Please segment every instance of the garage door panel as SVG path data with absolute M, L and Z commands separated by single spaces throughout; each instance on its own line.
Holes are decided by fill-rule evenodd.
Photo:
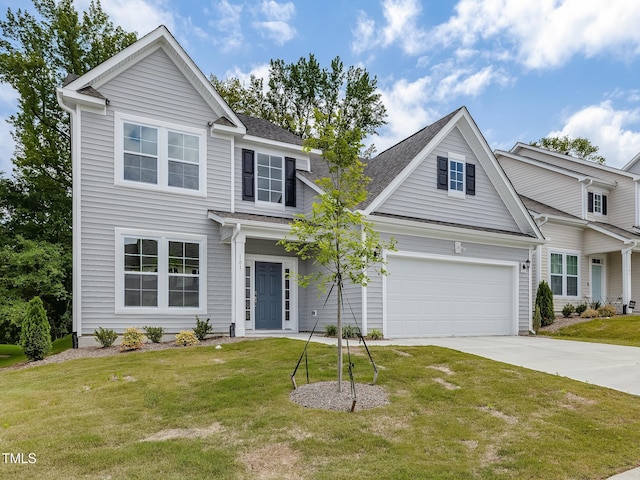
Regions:
M 386 298 L 387 304 L 387 335 L 391 337 L 412 336 L 493 335 L 507 335 L 515 333 L 514 303 L 515 297 L 513 277 L 515 271 L 511 266 L 408 257 L 389 257 Z

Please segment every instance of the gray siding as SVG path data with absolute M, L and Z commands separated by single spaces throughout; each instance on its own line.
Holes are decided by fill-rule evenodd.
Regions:
M 114 115 L 115 111 L 203 129 L 216 115 L 174 65 L 163 51 L 158 50 L 99 89 L 110 101 L 106 116 L 83 112 L 81 138 L 81 203 L 82 217 L 81 230 L 82 252 L 81 264 L 82 276 L 82 335 L 92 334 L 98 326 L 114 328 L 119 332 L 128 327 L 151 325 L 164 327 L 170 332 L 193 327 L 196 319 L 191 315 L 169 314 L 146 315 L 136 314 L 115 314 L 115 228 L 127 228 L 191 234 L 207 235 L 207 281 L 207 311 L 216 330 L 226 331 L 231 320 L 230 247 L 220 243 L 219 227 L 207 218 L 208 208 L 229 209 L 230 142 L 223 139 L 208 137 L 207 142 L 207 198 L 126 187 L 114 187 Z
M 403 235 L 393 235 L 396 242 L 396 247 L 399 252 L 410 252 L 426 254 L 454 255 L 454 241 Z M 526 248 L 518 248 L 488 245 L 463 242 L 466 251 L 456 256 L 505 261 L 524 262 L 528 257 L 530 251 Z M 367 302 L 367 309 L 368 329 L 376 328 L 382 330 L 383 319 L 382 314 L 382 276 L 372 275 L 368 289 Z M 518 314 L 518 328 L 520 332 L 529 332 L 529 293 L 530 289 L 528 273 L 518 272 L 518 278 L 519 289 L 518 294 L 519 309 Z M 381 234 L 381 239 L 388 240 L 389 234 Z
M 454 129 L 381 206 L 377 211 L 383 213 L 393 214 L 480 227 L 485 227 L 507 231 L 520 232 L 518 226 L 471 149 L 458 129 Z M 466 163 L 474 164 L 476 168 L 476 195 L 468 195 L 463 199 L 449 196 L 447 190 L 437 190 L 437 156 L 447 157 L 448 152 L 464 155 Z
M 521 161 L 498 155 L 498 160 L 508 177 L 519 194 L 533 199 L 575 216 L 582 217 L 582 187 L 577 179 L 525 163 Z
M 591 162 L 570 160 L 522 148 L 518 153 L 525 156 L 547 162 L 560 167 L 580 172 L 581 174 L 617 184 L 608 194 L 608 215 L 604 217 L 589 217 L 597 221 L 609 222 L 614 225 L 629 229 L 636 224 L 635 205 L 635 185 L 633 179 L 623 171 L 600 166 Z M 531 197 L 550 205 L 555 206 L 537 197 Z M 601 191 L 601 189 L 590 189 L 590 191 Z M 559 175 L 550 171 L 549 175 Z

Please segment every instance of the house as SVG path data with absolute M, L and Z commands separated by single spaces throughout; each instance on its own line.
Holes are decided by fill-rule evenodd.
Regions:
M 299 138 L 269 122 L 233 112 L 165 27 L 160 27 L 81 77 L 69 79 L 58 91 L 59 104 L 70 114 L 72 124 L 74 267 L 73 327 L 82 345 L 93 344 L 92 335 L 99 326 L 120 332 L 131 326 L 161 326 L 170 333 L 194 327 L 196 315 L 209 318 L 217 331 L 228 331 L 230 324 L 239 336 L 256 333 L 310 331 L 315 324 L 335 323 L 333 302 L 325 303 L 313 287 L 301 289 L 292 278 L 295 272 L 308 273 L 320 267 L 289 254 L 276 242 L 289 234 L 289 223 L 294 214 L 308 212 L 319 190 L 315 182 L 325 170 L 318 151 L 305 151 Z M 501 168 L 466 108 L 459 109 L 375 157 L 365 169 L 371 179 L 369 199 L 360 207 L 384 239 L 395 238 L 398 251 L 381 253 L 388 261 L 389 276 L 372 276 L 368 287 L 346 285 L 347 310 L 364 330 L 379 329 L 388 337 L 496 334 L 510 335 L 531 330 L 531 253 L 545 240 Z
M 532 269 L 534 278 L 533 287 L 544 279 L 549 283 L 554 294 L 554 306 L 559 312 L 566 303 L 576 304 L 596 302 L 615 305 L 622 314 L 640 298 L 640 256 L 632 254 L 640 250 L 640 172 L 637 165 L 638 157 L 623 169 L 619 169 L 571 157 L 521 143 L 517 143 L 510 151 L 495 151 L 496 157 L 549 242 L 536 248 Z

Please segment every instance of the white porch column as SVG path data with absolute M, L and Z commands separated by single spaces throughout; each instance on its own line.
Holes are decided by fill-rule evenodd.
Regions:
M 241 231 L 238 223 L 233 235 L 231 244 L 232 276 L 232 323 L 235 323 L 235 330 L 236 336 L 245 336 L 245 287 L 244 289 L 245 275 L 244 271 L 245 263 L 245 252 L 246 236 Z
M 622 299 L 623 305 L 627 305 L 631 299 L 631 258 L 632 250 L 635 246 L 635 244 L 630 247 L 622 250 L 621 249 L 622 259 Z

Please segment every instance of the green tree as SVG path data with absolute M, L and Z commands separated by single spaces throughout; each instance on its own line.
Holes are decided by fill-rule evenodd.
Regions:
M 0 247 L 0 343 L 17 343 L 20 337 L 20 328 L 30 299 L 36 296 L 42 297 L 46 309 L 53 321 L 54 332 L 64 334 L 70 325 L 64 325 L 65 317 L 57 317 L 56 312 L 65 310 L 70 296 L 65 286 L 66 274 L 65 267 L 68 262 L 64 257 L 61 247 L 44 241 L 27 240 L 18 235 L 11 243 Z
M 377 77 L 371 77 L 365 68 L 351 66 L 346 70 L 340 57 L 334 57 L 329 68 L 322 67 L 311 53 L 308 58 L 302 57 L 296 62 L 287 64 L 282 60 L 271 60 L 266 90 L 262 80 L 252 76 L 247 86 L 235 77 L 222 81 L 215 77 L 211 78 L 212 83 L 234 111 L 267 119 L 303 138 L 317 137 L 323 133 L 326 125 L 318 125 L 317 122 L 331 123 L 342 122 L 335 126 L 342 131 L 358 129 L 365 135 L 375 134 L 378 128 L 385 124 L 386 110 L 377 91 Z M 318 119 L 315 115 L 316 110 L 321 112 L 322 116 Z
M 537 290 L 535 303 L 535 307 L 540 309 L 541 321 L 541 326 L 546 326 L 550 325 L 555 321 L 555 317 L 553 299 L 553 294 L 549 285 L 546 281 L 542 280 L 540 283 Z
M 72 0 L 33 0 L 34 13 L 21 9 L 14 11 L 8 8 L 5 19 L 0 20 L 0 82 L 10 84 L 18 93 L 18 111 L 9 118 L 16 147 L 13 157 L 13 177 L 0 179 L 0 239 L 10 244 L 19 236 L 33 240 L 48 242 L 59 247 L 61 256 L 65 263 L 67 293 L 71 291 L 71 259 L 72 183 L 69 117 L 57 104 L 56 91 L 68 74 L 81 75 L 109 58 L 137 39 L 135 35 L 113 25 L 103 11 L 99 1 L 93 0 L 81 17 L 75 9 Z M 0 298 L 0 305 L 7 305 L 10 301 Z M 60 317 L 64 314 L 64 310 L 56 313 Z
M 287 251 L 294 252 L 303 260 L 310 260 L 321 268 L 312 273 L 298 277 L 299 284 L 306 286 L 315 282 L 320 291 L 326 292 L 330 286 L 336 288 L 338 345 L 338 392 L 342 387 L 343 360 L 342 355 L 342 317 L 344 284 L 348 281 L 355 285 L 367 286 L 369 269 L 374 269 L 385 275 L 385 264 L 381 255 L 381 249 L 394 249 L 394 242 L 382 242 L 372 225 L 356 207 L 368 197 L 366 187 L 369 181 L 364 174 L 364 165 L 357 155 L 362 147 L 363 131 L 359 129 L 338 128 L 348 124 L 340 117 L 343 113 L 337 110 L 335 121 L 326 121 L 324 113 L 316 111 L 316 124 L 323 126 L 319 136 L 306 141 L 306 148 L 318 148 L 322 150 L 322 156 L 328 167 L 329 175 L 316 182 L 323 192 L 314 202 L 310 213 L 297 215 L 291 224 L 290 237 L 280 242 Z
M 537 141 L 531 142 L 530 145 L 550 150 L 556 152 L 604 165 L 606 161 L 605 157 L 598 155 L 599 147 L 594 145 L 587 139 L 583 137 L 572 138 L 567 135 L 560 137 L 544 137 Z
M 28 304 L 27 311 L 23 321 L 21 330 L 20 343 L 26 356 L 31 360 L 41 360 L 51 351 L 52 345 L 50 331 L 50 327 L 42 301 L 39 297 L 34 297 Z

